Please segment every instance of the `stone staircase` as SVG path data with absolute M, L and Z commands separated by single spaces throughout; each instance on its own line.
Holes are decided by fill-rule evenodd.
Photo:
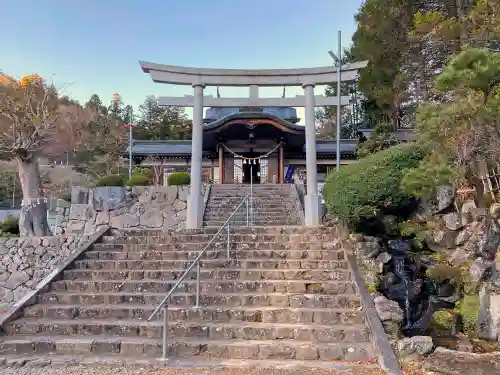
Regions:
M 296 194 L 294 192 L 295 186 L 288 184 L 281 185 L 271 184 L 265 184 L 261 185 L 253 185 L 252 192 L 253 226 L 269 226 L 302 225 L 303 221 L 298 210 Z M 204 216 L 204 226 L 209 227 L 220 227 L 227 219 L 250 190 L 250 185 L 214 184 L 211 189 Z M 234 216 L 231 225 L 240 226 L 246 226 L 247 222 L 247 211 L 245 203 Z
M 169 306 L 168 351 L 170 361 L 188 361 L 192 365 L 210 360 L 220 364 L 227 360 L 252 361 L 310 362 L 326 366 L 335 360 L 356 361 L 369 361 L 375 358 L 359 296 L 352 280 L 345 253 L 333 228 L 310 229 L 299 227 L 236 228 L 232 227 L 230 259 L 226 258 L 227 238 L 222 234 L 207 252 L 201 264 L 201 307 L 195 309 L 196 273 L 191 273 L 172 296 Z M 21 317 L 5 324 L 0 340 L 0 365 L 2 356 L 10 363 L 32 361 L 57 361 L 61 359 L 83 363 L 89 358 L 103 359 L 104 363 L 156 361 L 162 354 L 162 317 L 159 313 L 152 322 L 145 321 L 156 306 L 218 229 L 206 228 L 198 232 L 137 232 L 118 237 L 108 236 L 82 255 L 59 281 L 53 282 L 45 293 L 38 296 L 37 303 L 26 308 Z

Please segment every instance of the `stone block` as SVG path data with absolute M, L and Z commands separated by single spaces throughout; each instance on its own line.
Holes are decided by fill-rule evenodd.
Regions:
M 92 204 L 93 208 L 97 211 L 109 211 L 117 209 L 123 207 L 129 203 L 128 195 L 126 189 L 123 187 L 108 186 L 110 187 L 98 187 L 93 190 L 93 199 Z
M 71 204 L 85 204 L 85 205 L 89 204 L 89 190 L 88 188 L 80 187 L 73 187 L 71 193 Z
M 317 360 L 319 356 L 318 348 L 316 346 L 312 345 L 302 345 L 297 348 L 296 353 L 296 360 Z

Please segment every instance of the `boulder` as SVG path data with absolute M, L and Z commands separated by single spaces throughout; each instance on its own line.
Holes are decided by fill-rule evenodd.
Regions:
M 469 269 L 469 273 L 472 279 L 477 282 L 478 281 L 485 280 L 489 275 L 491 271 L 494 261 L 488 260 L 481 258 L 476 258 L 472 264 Z
M 382 295 L 377 295 L 374 300 L 375 307 L 381 321 L 384 322 L 390 321 L 399 323 L 403 321 L 404 317 L 404 313 L 397 302 L 389 300 L 389 299 Z
M 489 210 L 490 216 L 494 219 L 500 219 L 500 203 L 494 203 L 490 206 Z
M 470 232 L 465 229 L 465 230 L 460 231 L 457 235 L 455 239 L 455 245 L 458 246 L 462 245 L 469 239 L 471 235 Z
M 430 239 L 433 244 L 443 248 L 451 249 L 455 247 L 455 241 L 458 234 L 456 231 L 445 228 L 444 230 L 438 230 L 434 232 L 432 238 L 430 238 Z
M 356 242 L 354 245 L 354 251 L 358 258 L 363 259 L 372 259 L 376 257 L 382 251 L 382 247 L 379 240 L 374 237 L 371 241 Z
M 482 237 L 477 244 L 477 256 L 490 260 L 494 260 L 497 252 L 500 246 L 500 233 L 498 229 L 494 223 L 488 222 L 484 231 Z
M 462 221 L 460 215 L 455 212 L 451 212 L 453 213 L 444 214 L 442 218 L 446 227 L 447 228 L 454 231 L 459 229 L 463 227 Z
M 392 256 L 387 252 L 382 252 L 377 256 L 376 261 L 382 263 L 382 264 L 386 264 L 390 262 L 392 258 Z
M 407 337 L 397 342 L 396 346 L 399 353 L 406 356 L 419 355 L 423 355 L 427 354 L 431 352 L 433 348 L 433 341 L 431 337 L 427 336 L 415 336 L 411 337 Z
M 472 212 L 477 209 L 477 208 L 476 204 L 474 200 L 470 200 L 463 203 L 461 209 L 460 208 L 460 213 L 462 220 L 462 221 L 465 225 L 474 220 Z
M 445 210 L 450 207 L 453 203 L 455 194 L 455 191 L 453 187 L 449 185 L 443 185 L 436 188 L 436 196 L 437 208 L 438 212 L 441 212 Z
M 453 266 L 457 267 L 461 265 L 472 258 L 472 254 L 464 249 L 463 247 L 459 247 L 452 253 L 449 259 L 449 263 Z
M 427 357 L 424 363 L 424 369 L 450 375 L 461 375 L 465 374 L 484 375 L 491 375 L 500 374 L 500 353 L 496 352 L 497 353 L 481 354 L 460 352 L 439 347 Z

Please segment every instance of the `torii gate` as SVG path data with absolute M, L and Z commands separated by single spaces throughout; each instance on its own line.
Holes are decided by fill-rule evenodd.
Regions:
M 307 178 L 307 194 L 305 198 L 305 226 L 315 226 L 320 224 L 320 197 L 317 190 L 317 173 L 316 150 L 315 107 L 332 106 L 337 105 L 337 98 L 314 94 L 314 86 L 337 83 L 337 68 L 332 66 L 312 68 L 290 69 L 221 69 L 199 68 L 165 65 L 139 61 L 143 72 L 148 73 L 154 82 L 167 84 L 190 85 L 194 88 L 194 96 L 174 97 L 159 97 L 158 104 L 164 106 L 172 106 L 193 107 L 192 147 L 191 164 L 191 183 L 188 201 L 186 229 L 199 229 L 202 225 L 203 201 L 201 193 L 202 179 L 203 119 L 203 107 L 305 107 L 306 158 Z M 249 98 L 221 98 L 203 95 L 203 91 L 206 86 L 248 86 L 250 90 Z M 302 86 L 305 94 L 291 98 L 259 98 L 258 87 Z M 356 80 L 359 70 L 367 66 L 367 61 L 346 64 L 341 67 L 341 82 L 351 82 Z M 341 98 L 341 105 L 348 105 L 350 99 L 346 96 Z

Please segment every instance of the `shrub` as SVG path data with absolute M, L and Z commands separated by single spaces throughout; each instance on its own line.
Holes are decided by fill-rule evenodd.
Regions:
M 133 174 L 130 179 L 126 182 L 126 186 L 146 186 L 150 184 L 150 179 L 147 175 L 141 174 Z
M 400 210 L 413 201 L 412 197 L 402 191 L 400 187 L 403 170 L 417 167 L 425 155 L 424 151 L 416 145 L 399 144 L 361 159 L 357 162 L 344 167 L 328 175 L 324 188 L 324 197 L 328 208 L 331 213 L 337 216 L 349 226 L 355 226 L 365 219 L 376 217 L 380 212 Z
M 116 175 L 110 175 L 101 179 L 101 180 L 97 182 L 96 187 L 121 186 L 124 186 L 124 180 L 122 176 Z
M 147 177 L 151 180 L 153 177 L 153 172 L 151 168 L 143 167 L 134 167 L 132 170 L 132 176 L 137 175 L 142 175 Z
M 19 218 L 12 216 L 8 216 L 4 221 L 0 222 L 0 231 L 4 234 L 11 234 L 18 235 L 19 233 Z
M 434 153 L 420 162 L 419 166 L 415 168 L 410 168 L 403 171 L 403 177 L 401 181 L 401 186 L 404 192 L 410 195 L 421 198 L 429 198 L 435 192 L 437 187 L 441 185 L 446 185 L 452 183 L 456 177 L 457 173 L 454 169 L 447 164 L 445 159 L 441 155 Z
M 190 177 L 189 173 L 185 172 L 174 172 L 168 176 L 167 182 L 169 186 L 174 185 L 189 185 L 190 183 Z
M 478 295 L 465 295 L 462 300 L 459 301 L 456 308 L 461 317 L 463 326 L 463 332 L 468 335 L 473 337 L 477 335 L 478 329 L 479 298 Z

